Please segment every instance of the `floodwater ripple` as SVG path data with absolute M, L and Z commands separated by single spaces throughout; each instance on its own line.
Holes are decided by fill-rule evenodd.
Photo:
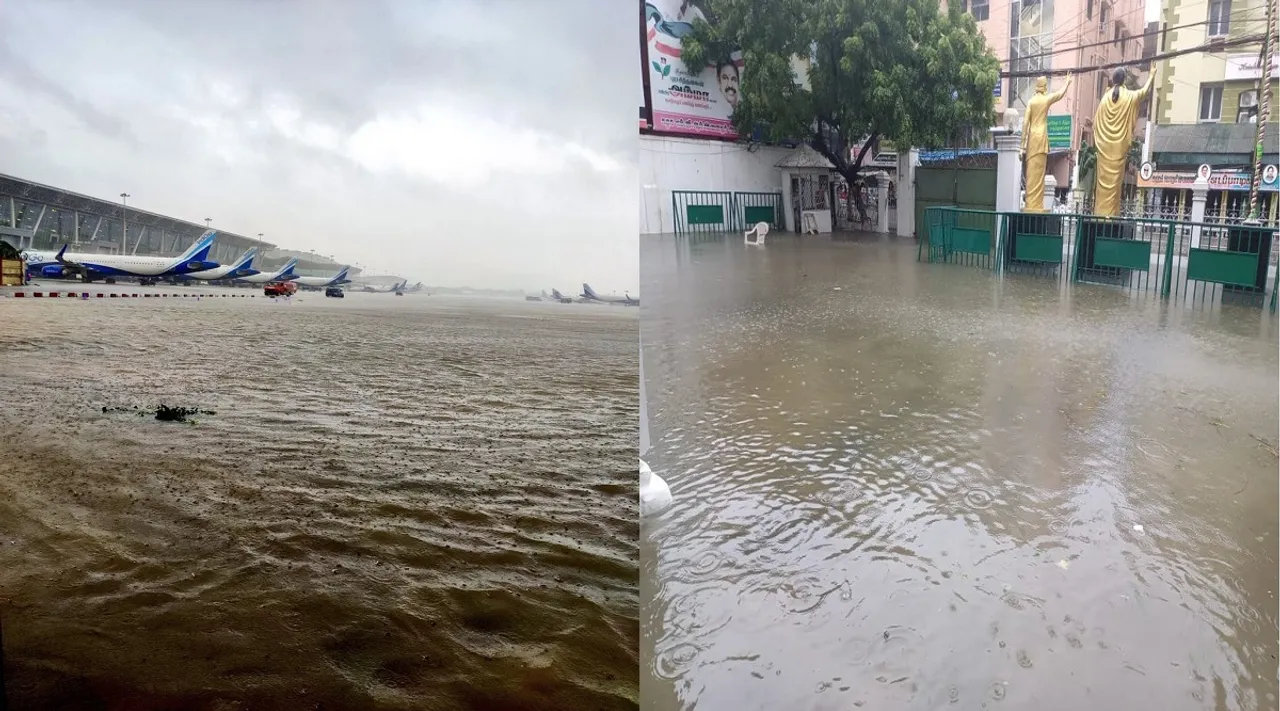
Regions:
M 207 709 L 635 709 L 638 627 L 635 444 L 637 436 L 637 317 L 631 310 L 450 298 L 353 296 L 341 302 L 305 297 L 290 302 L 1 303 L 0 371 L 6 374 L 0 402 L 0 597 L 10 701 L 16 708 Z M 218 413 L 187 426 L 101 410 L 163 403 L 210 408 Z
M 1246 308 L 1195 313 L 1089 286 L 1061 292 L 1055 282 L 1011 278 L 999 283 L 989 272 L 916 264 L 914 244 L 869 238 L 841 241 L 782 236 L 764 249 L 743 249 L 740 240 L 643 238 L 644 356 L 652 448 L 645 459 L 671 484 L 677 505 L 642 530 L 642 698 L 653 711 L 862 708 L 1069 708 L 1276 709 L 1277 495 L 1275 433 L 1279 427 L 1275 318 Z

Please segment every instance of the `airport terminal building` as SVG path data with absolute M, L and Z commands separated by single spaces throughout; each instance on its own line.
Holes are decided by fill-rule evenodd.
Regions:
M 98 199 L 0 173 L 0 238 L 21 249 L 55 250 L 68 243 L 71 252 L 110 254 L 135 251 L 140 255 L 175 256 L 180 254 L 206 231 L 206 225 L 127 207 L 121 202 Z M 228 264 L 250 247 L 258 246 L 266 267 L 282 266 L 289 256 L 275 253 L 276 245 L 220 229 L 210 257 L 215 261 Z M 332 274 L 339 266 L 326 258 L 301 258 L 296 271 L 300 274 L 319 276 Z M 354 277 L 359 271 L 353 268 L 350 273 Z

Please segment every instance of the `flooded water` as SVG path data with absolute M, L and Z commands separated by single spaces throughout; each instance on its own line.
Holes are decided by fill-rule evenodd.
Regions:
M 1006 277 L 957 266 L 916 264 L 915 244 L 868 237 L 851 241 L 771 236 L 765 248 L 745 248 L 741 241 L 642 238 L 644 368 L 652 448 L 645 459 L 672 485 L 675 507 L 641 526 L 642 694 L 644 709 L 716 711 L 867 709 L 1277 709 L 1277 333 L 1275 317 L 1251 308 L 1191 311 L 1095 286 L 1060 292 L 1056 280 Z
M 352 294 L 341 302 L 307 294 L 290 303 L 265 300 L 0 301 L 0 606 L 9 701 L 13 709 L 635 709 L 638 632 L 636 481 L 638 315 L 633 309 L 412 295 Z M 213 409 L 191 425 L 102 409 L 161 404 Z

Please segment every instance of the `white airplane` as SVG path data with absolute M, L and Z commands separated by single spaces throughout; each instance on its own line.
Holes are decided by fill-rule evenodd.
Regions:
M 553 288 L 551 292 L 550 298 L 555 301 L 562 303 L 572 303 L 573 299 L 565 296 L 558 291 L 559 290 Z
M 580 297 L 587 301 L 602 303 L 623 305 L 628 306 L 640 306 L 639 299 L 635 299 L 627 295 L 621 297 L 615 296 L 600 296 L 587 284 L 583 282 L 583 292 Z
M 224 265 L 214 269 L 186 274 L 184 278 L 211 281 L 222 279 L 228 279 L 241 278 L 261 273 L 252 267 L 253 260 L 257 257 L 258 247 L 252 247 L 230 265 Z
M 263 284 L 275 282 L 284 282 L 293 280 L 298 278 L 294 273 L 294 269 L 298 262 L 298 258 L 291 258 L 282 268 L 277 271 L 269 273 L 259 272 L 252 275 L 241 277 L 237 277 L 237 281 L 258 284 Z
M 347 277 L 350 266 L 344 266 L 337 274 L 331 277 L 310 277 L 302 276 L 296 277 L 293 281 L 301 286 L 323 288 L 323 287 L 336 286 L 351 282 Z
M 148 278 L 180 276 L 196 272 L 220 268 L 220 263 L 207 259 L 217 232 L 213 230 L 208 230 L 188 249 L 176 258 L 166 257 L 80 253 L 68 253 L 66 244 L 55 254 L 34 250 L 28 250 L 22 253 L 29 275 L 56 278 L 79 274 L 85 282 L 104 277 L 139 277 Z

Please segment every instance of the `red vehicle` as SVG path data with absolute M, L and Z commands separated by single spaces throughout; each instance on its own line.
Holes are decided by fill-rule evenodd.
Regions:
M 264 295 L 269 297 L 286 296 L 291 296 L 297 292 L 297 285 L 292 282 L 282 282 L 278 283 L 270 283 L 264 286 Z

